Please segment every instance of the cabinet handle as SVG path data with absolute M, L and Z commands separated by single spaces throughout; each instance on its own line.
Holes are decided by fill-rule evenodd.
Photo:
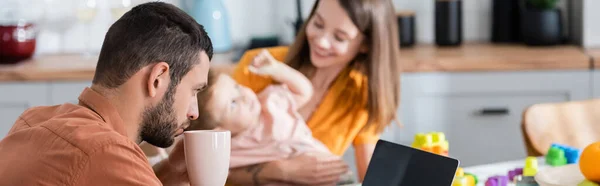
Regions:
M 509 114 L 509 110 L 506 108 L 485 108 L 480 110 L 480 115 L 505 115 Z

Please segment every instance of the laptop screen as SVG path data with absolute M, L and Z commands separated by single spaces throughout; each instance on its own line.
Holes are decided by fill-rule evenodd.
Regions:
M 453 180 L 459 164 L 458 160 L 416 149 L 406 146 L 382 140 L 379 140 L 376 145 L 375 150 L 369 165 L 362 186 L 450 186 Z

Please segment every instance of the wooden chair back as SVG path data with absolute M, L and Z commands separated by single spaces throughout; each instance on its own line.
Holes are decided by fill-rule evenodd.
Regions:
M 600 99 L 593 99 L 595 100 L 578 101 L 558 103 L 549 103 L 532 105 L 524 111 L 521 125 L 528 156 L 536 156 L 545 155 L 552 143 L 557 143 L 583 149 L 588 145 L 592 143 L 600 140 Z

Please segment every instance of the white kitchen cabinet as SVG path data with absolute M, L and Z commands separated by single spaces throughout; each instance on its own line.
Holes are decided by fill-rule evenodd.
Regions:
M 0 139 L 2 139 L 8 132 L 22 112 L 31 107 L 46 105 L 48 104 L 48 85 L 45 83 L 0 83 Z
M 10 129 L 18 117 L 22 112 L 31 107 L 38 106 L 62 104 L 66 102 L 77 103 L 79 95 L 84 88 L 91 85 L 91 81 L 63 81 L 59 82 L 37 82 L 33 83 L 27 82 L 10 82 L 0 83 L 0 139 L 4 137 Z
M 521 159 L 526 156 L 526 152 L 520 128 L 522 113 L 526 107 L 538 103 L 557 102 L 588 99 L 592 97 L 592 72 L 585 70 L 580 71 L 537 71 L 515 72 L 439 73 L 404 73 L 401 78 L 401 103 L 398 113 L 404 126 L 398 127 L 392 124 L 387 131 L 382 134 L 381 139 L 407 145 L 411 144 L 416 133 L 437 131 L 445 133 L 450 145 L 450 155 L 461 160 L 461 166 L 465 166 L 509 160 Z M 354 155 L 354 149 L 350 148 L 344 155 L 344 160 L 348 163 L 352 170 L 356 170 Z M 600 86 L 600 73 L 597 81 Z
M 451 156 L 460 159 L 462 166 L 467 166 L 502 161 L 513 160 L 517 158 L 526 156 L 526 151 L 520 129 L 521 115 L 523 109 L 532 104 L 546 102 L 557 102 L 569 100 L 567 95 L 558 93 L 538 94 L 526 95 L 505 93 L 501 95 L 475 95 L 467 97 L 459 95 L 453 96 L 434 96 L 427 98 L 417 98 L 419 103 L 413 107 L 416 114 L 415 121 L 419 132 L 436 131 L 445 132 L 447 139 L 450 143 L 450 150 Z
M 600 98 L 600 72 L 599 70 L 595 70 L 593 71 L 592 72 L 592 80 L 591 85 L 593 93 L 592 97 L 597 99 Z
M 461 160 L 461 166 L 465 166 L 523 158 L 526 154 L 520 127 L 522 113 L 526 107 L 538 103 L 557 102 L 590 99 L 592 94 L 591 87 L 591 79 L 592 75 L 590 71 L 539 71 L 535 72 L 502 72 L 468 73 L 414 73 L 402 75 L 402 100 L 400 112 L 404 128 L 394 129 L 393 138 L 397 143 L 410 145 L 415 133 L 437 131 L 444 132 L 450 144 L 450 155 Z
M 50 99 L 50 105 L 56 105 L 66 103 L 70 103 L 77 104 L 79 96 L 84 89 L 91 86 L 91 81 L 62 81 L 60 82 L 53 82 L 49 83 L 50 89 L 49 95 Z

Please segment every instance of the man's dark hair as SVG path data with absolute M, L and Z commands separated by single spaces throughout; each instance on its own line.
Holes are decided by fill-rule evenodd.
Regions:
M 97 65 L 93 83 L 109 88 L 115 88 L 123 84 L 134 74 L 147 65 L 163 61 L 169 64 L 170 68 L 171 85 L 178 85 L 183 76 L 189 72 L 193 65 L 199 64 L 199 55 L 202 50 L 212 59 L 213 50 L 211 41 L 202 25 L 198 24 L 193 18 L 178 8 L 170 4 L 159 2 L 152 2 L 139 5 L 133 8 L 113 24 L 108 31 L 104 40 Z

